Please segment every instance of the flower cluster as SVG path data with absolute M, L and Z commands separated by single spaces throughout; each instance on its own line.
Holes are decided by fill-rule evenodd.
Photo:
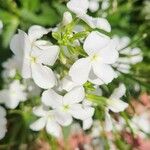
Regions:
M 128 47 L 129 43 L 129 39 L 125 37 L 121 38 L 117 36 L 112 37 L 108 36 L 111 31 L 111 27 L 106 18 L 93 17 L 88 14 L 88 9 L 92 12 L 96 11 L 99 7 L 97 0 L 70 0 L 67 4 L 68 9 L 73 13 L 73 15 L 68 11 L 64 13 L 62 22 L 54 28 L 45 28 L 38 25 L 34 25 L 30 27 L 27 34 L 23 30 L 18 30 L 18 33 L 13 36 L 10 43 L 10 48 L 14 55 L 3 64 L 4 71 L 2 73 L 5 83 L 4 89 L 0 91 L 0 103 L 8 109 L 20 109 L 20 104 L 24 105 L 32 103 L 29 107 L 29 113 L 32 108 L 34 114 L 38 119 L 33 121 L 31 120 L 30 128 L 34 131 L 39 131 L 43 129 L 48 133 L 56 137 L 62 137 L 62 127 L 70 126 L 73 122 L 78 121 L 82 124 L 84 130 L 86 130 L 93 126 L 93 117 L 98 106 L 100 106 L 104 116 L 104 131 L 113 131 L 113 124 L 117 124 L 113 115 L 123 111 L 128 107 L 128 103 L 121 99 L 126 93 L 126 88 L 124 84 L 119 82 L 112 93 L 106 94 L 102 92 L 101 88 L 110 84 L 122 73 L 128 73 L 131 65 L 142 61 L 141 49 L 137 48 L 133 48 Z M 2 106 L 0 106 L 0 123 L 0 139 L 3 138 L 6 131 L 6 112 Z M 49 36 L 53 40 L 49 41 Z M 33 104 L 37 99 L 38 96 L 38 101 Z

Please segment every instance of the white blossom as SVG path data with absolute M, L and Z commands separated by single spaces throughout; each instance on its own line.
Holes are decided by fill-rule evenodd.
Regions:
M 49 106 L 54 110 L 56 110 L 58 113 L 60 117 L 59 123 L 64 126 L 67 126 L 72 123 L 73 117 L 77 119 L 83 120 L 89 117 L 89 114 L 91 114 L 91 110 L 87 109 L 83 109 L 83 105 L 79 103 L 82 102 L 84 100 L 85 96 L 84 88 L 80 86 L 74 88 L 63 96 L 60 95 L 55 92 L 54 90 L 50 89 L 43 92 L 42 97 L 42 101 L 44 105 Z
M 30 125 L 30 128 L 35 131 L 37 131 L 42 130 L 45 126 L 45 128 L 47 132 L 48 133 L 58 138 L 62 136 L 62 131 L 61 127 L 58 122 L 59 121 L 57 121 L 59 117 L 58 117 L 57 113 L 53 110 L 49 110 L 49 108 L 45 106 L 38 106 L 40 107 L 35 107 L 33 108 L 33 112 L 35 115 L 39 117 L 39 119 L 34 122 Z
M 111 64 L 114 64 L 118 57 L 118 52 L 116 49 L 116 42 L 107 36 L 96 31 L 94 31 L 89 34 L 84 43 L 83 47 L 85 51 L 88 55 L 86 58 L 82 58 L 78 60 L 74 63 L 70 69 L 69 74 L 69 75 L 75 83 L 82 84 L 84 84 L 87 80 L 93 83 L 98 85 L 107 84 L 109 83 L 117 76 L 115 72 L 111 66 Z
M 1 105 L 0 108 L 0 140 L 3 139 L 7 131 L 6 124 L 7 126 L 6 112 L 6 111 Z
M 31 78 L 33 78 L 34 82 L 40 87 L 45 89 L 50 88 L 54 86 L 56 82 L 56 79 L 54 74 L 52 70 L 48 67 L 45 65 L 49 65 L 52 66 L 55 62 L 58 56 L 59 51 L 59 47 L 48 42 L 43 40 L 37 40 L 40 38 L 45 34 L 46 34 L 50 31 L 49 30 L 44 28 L 36 25 L 29 28 L 28 34 L 21 30 L 19 30 L 19 33 L 13 36 L 12 41 L 11 39 L 10 47 L 13 52 L 17 58 L 20 63 L 19 63 L 21 66 L 21 71 L 22 77 L 26 79 Z
M 111 27 L 107 20 L 104 18 L 99 18 L 101 17 L 95 18 L 93 17 L 88 15 L 87 12 L 87 11 L 89 7 L 89 1 L 87 0 L 71 0 L 67 3 L 67 7 L 81 19 L 87 23 L 90 27 L 94 29 L 96 28 L 104 30 L 108 32 L 112 31 L 111 30 Z
M 125 93 L 126 89 L 124 85 L 125 84 L 120 84 L 118 88 L 115 89 L 111 96 L 110 96 L 108 101 L 107 102 L 107 106 L 105 112 L 105 127 L 106 131 L 111 131 L 113 127 L 112 122 L 111 115 L 110 117 L 109 110 L 110 110 L 115 113 L 117 113 L 125 110 L 128 106 L 129 105 L 125 102 L 124 102 L 120 99 Z
M 4 89 L 0 91 L 0 103 L 6 104 L 5 105 L 5 106 L 11 109 L 12 109 L 16 108 L 19 104 L 19 103 L 27 100 L 27 93 L 25 91 L 25 86 L 21 84 L 20 84 L 19 80 L 15 80 L 10 84 L 8 89 Z

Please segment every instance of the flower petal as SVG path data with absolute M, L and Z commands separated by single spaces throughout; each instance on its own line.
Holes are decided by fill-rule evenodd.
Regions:
M 19 105 L 20 100 L 15 97 L 11 96 L 6 102 L 5 100 L 5 104 L 7 108 L 14 109 Z
M 111 27 L 108 21 L 104 18 L 95 18 L 86 14 L 84 16 L 83 14 L 80 18 L 88 24 L 91 28 L 95 29 L 96 28 L 101 29 L 107 32 L 110 32 L 111 31 Z
M 60 138 L 62 134 L 62 131 L 60 125 L 54 121 L 53 121 L 49 119 L 46 126 L 46 131 L 50 134 L 58 138 Z
M 55 113 L 56 117 L 56 119 L 59 124 L 63 126 L 67 126 L 71 124 L 73 120 L 72 116 L 68 113 L 60 111 L 56 111 L 56 115 Z
M 73 104 L 81 102 L 84 98 L 85 96 L 85 92 L 83 87 L 81 86 L 79 86 L 74 88 L 66 94 L 63 98 L 63 103 L 66 104 Z
M 50 65 L 52 66 L 55 62 L 58 57 L 59 51 L 59 46 L 55 45 L 53 45 L 50 43 L 46 41 L 42 40 L 39 40 L 35 42 L 33 48 L 32 47 L 32 51 L 31 55 L 35 57 L 36 57 L 38 62 L 46 65 Z
M 50 33 L 50 30 L 38 25 L 34 25 L 30 27 L 28 31 L 28 34 L 31 42 L 32 41 L 33 42 L 34 41 L 41 38 L 43 35 L 48 33 L 49 31 Z
M 35 107 L 33 108 L 33 112 L 36 116 L 41 117 L 47 116 L 46 115 L 49 109 L 46 107 L 42 105 L 41 106 Z
M 0 127 L 0 140 L 4 138 L 6 133 L 7 132 L 6 127 Z
M 67 90 L 65 91 L 69 91 L 75 87 L 79 85 L 77 84 L 76 83 L 72 81 L 70 76 L 67 76 L 65 77 L 61 80 L 61 85 L 62 89 Z
M 28 58 L 23 58 L 23 59 L 20 63 L 21 67 L 20 65 L 21 69 L 21 73 L 22 77 L 26 79 L 31 78 L 31 68 L 30 59 Z
M 62 105 L 62 101 L 63 97 L 55 92 L 53 89 L 49 89 L 49 90 L 44 91 L 42 95 L 42 100 L 43 104 L 46 104 L 44 105 L 49 106 L 53 108 L 53 109 L 57 108 Z
M 93 119 L 92 118 L 88 118 L 84 120 L 83 121 L 83 129 L 85 130 L 89 129 L 92 125 L 93 123 Z
M 106 48 L 101 49 L 99 53 L 101 57 L 103 63 L 110 64 L 112 64 L 116 62 L 119 55 L 118 51 L 116 49 L 116 42 L 114 40 L 110 40 L 110 44 L 109 42 L 108 46 L 104 47 Z
M 93 116 L 94 112 L 94 108 L 90 107 L 83 108 L 81 104 L 75 104 L 71 106 L 70 111 L 70 112 L 73 117 L 77 119 L 84 120 L 92 116 Z
M 105 84 L 104 83 L 104 82 L 94 74 L 93 69 L 91 69 L 89 76 L 88 82 L 89 81 L 94 84 L 99 85 Z
M 67 4 L 67 6 L 70 10 L 78 15 L 81 15 L 86 13 L 89 6 L 89 4 L 88 0 L 70 0 Z
M 115 89 L 110 97 L 110 99 L 120 99 L 124 94 L 125 96 L 126 88 L 124 84 L 120 84 L 118 88 Z
M 53 87 L 56 83 L 56 79 L 54 74 L 52 70 L 49 68 L 40 64 L 33 63 L 31 66 L 32 70 L 32 76 L 35 83 L 40 87 L 46 89 Z
M 35 122 L 30 125 L 30 128 L 34 131 L 38 131 L 42 129 L 43 129 L 46 124 L 46 119 L 47 118 L 43 117 L 39 119 L 35 121 Z
M 91 32 L 85 40 L 84 45 L 83 44 L 84 49 L 87 53 L 88 55 L 92 55 L 98 52 L 103 48 L 107 46 L 108 43 L 109 45 L 110 38 L 107 36 L 97 31 L 92 31 L 94 32 Z
M 96 75 L 105 83 L 103 84 L 107 84 L 111 82 L 117 75 L 114 70 L 113 70 L 111 66 L 104 64 L 97 63 L 93 63 L 93 70 L 95 74 Z
M 85 58 L 80 58 L 82 59 L 77 60 L 71 67 L 69 71 L 69 74 L 72 79 L 74 82 L 79 84 L 79 85 L 83 84 L 88 80 L 88 76 L 91 68 L 91 65 L 89 59 Z
M 105 115 L 105 130 L 109 132 L 110 131 L 113 129 L 113 126 L 110 114 L 109 114 L 108 110 L 106 110 Z
M 9 98 L 8 92 L 10 91 L 3 89 L 5 90 L 1 90 L 0 93 L 0 103 L 3 103 L 1 104 L 5 103 L 5 100 L 6 102 Z
M 1 105 L 0 108 L 0 118 L 3 117 L 7 116 L 6 115 L 6 111 Z
M 117 113 L 125 110 L 128 106 L 128 104 L 127 103 L 122 101 L 123 100 L 108 100 L 108 109 L 109 109 L 114 112 Z
M 27 34 L 23 31 L 21 30 L 19 30 L 18 34 L 15 34 L 12 38 L 10 44 L 10 48 L 14 54 L 18 57 L 22 57 L 20 59 L 25 56 L 25 53 L 29 53 L 31 50 L 31 44 Z

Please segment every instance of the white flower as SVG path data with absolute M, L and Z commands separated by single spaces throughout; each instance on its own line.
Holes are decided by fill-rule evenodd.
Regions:
M 1 105 L 0 108 L 0 141 L 3 137 L 4 138 L 5 135 L 7 131 L 6 124 L 7 124 L 6 115 L 6 111 Z
M 89 10 L 92 12 L 96 12 L 99 8 L 99 4 L 98 0 L 90 0 L 89 3 Z
M 69 74 L 74 82 L 78 83 L 79 84 L 84 84 L 87 80 L 95 84 L 99 85 L 103 84 L 107 84 L 111 82 L 116 76 L 116 74 L 115 72 L 110 65 L 113 64 L 117 60 L 118 56 L 118 52 L 116 49 L 116 43 L 111 39 L 107 36 L 96 31 L 94 31 L 89 34 L 84 43 L 83 47 L 85 51 L 88 55 L 88 57 L 77 60 L 70 69 Z
M 4 69 L 2 73 L 3 78 L 10 78 L 8 77 L 12 78 L 15 77 L 17 69 L 19 69 L 19 67 L 16 57 L 13 56 L 6 61 L 2 63 L 2 66 Z
M 28 35 L 23 31 L 19 29 L 19 33 L 13 36 L 12 41 L 11 39 L 10 47 L 13 52 L 17 58 L 20 63 L 21 67 L 21 73 L 23 78 L 33 78 L 34 82 L 40 87 L 45 89 L 50 88 L 54 86 L 56 82 L 56 79 L 54 74 L 52 70 L 48 67 L 45 65 L 49 65 L 52 66 L 55 62 L 58 56 L 59 51 L 59 47 L 54 45 L 52 45 L 46 41 L 42 40 L 36 40 L 42 37 L 43 35 L 48 33 L 50 31 L 40 26 L 38 26 L 36 25 L 29 28 Z
M 87 118 L 88 117 L 90 112 L 87 110 L 86 112 L 85 108 L 84 110 L 82 104 L 79 103 L 82 102 L 85 96 L 84 88 L 82 87 L 76 87 L 63 96 L 60 95 L 55 92 L 54 90 L 50 89 L 43 92 L 42 97 L 42 101 L 44 105 L 52 107 L 52 109 L 57 111 L 60 117 L 59 123 L 64 126 L 67 126 L 72 123 L 73 117 L 77 119 L 83 120 Z
M 102 29 L 108 32 L 112 31 L 111 30 L 111 27 L 107 20 L 103 18 L 95 18 L 88 15 L 87 16 L 87 11 L 89 7 L 89 1 L 87 0 L 71 0 L 67 3 L 67 7 L 73 12 L 78 16 L 76 17 L 78 17 L 87 23 L 90 27 L 94 29 L 97 28 Z
M 39 119 L 31 124 L 30 127 L 32 130 L 37 131 L 41 130 L 45 127 L 47 132 L 52 135 L 56 137 L 60 137 L 62 136 L 62 132 L 61 127 L 58 123 L 58 117 L 56 112 L 52 110 L 49 110 L 49 108 L 44 106 L 41 106 L 33 108 L 33 112 L 36 116 L 40 117 Z
M 126 89 L 124 85 L 125 84 L 120 84 L 118 88 L 116 88 L 112 94 L 107 102 L 107 107 L 105 111 L 105 127 L 106 131 L 111 131 L 113 127 L 112 122 L 111 115 L 110 117 L 109 110 L 110 110 L 115 113 L 117 113 L 125 110 L 128 106 L 128 104 L 124 102 L 120 99 L 125 93 Z
M 4 103 L 6 106 L 7 107 L 12 109 L 16 108 L 19 104 L 19 102 L 24 101 L 27 99 L 27 95 L 24 90 L 25 90 L 25 87 L 21 84 L 20 83 L 18 80 L 15 80 L 10 84 L 8 89 L 3 89 L 5 90 L 0 91 L 0 103 Z
M 3 27 L 3 23 L 0 19 L 0 34 L 2 31 Z

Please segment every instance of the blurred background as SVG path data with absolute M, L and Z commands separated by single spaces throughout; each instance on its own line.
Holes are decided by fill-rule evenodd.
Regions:
M 141 49 L 143 56 L 143 61 L 132 66 L 130 74 L 120 77 L 121 80 L 123 80 L 128 88 L 127 91 L 128 99 L 141 99 L 141 96 L 145 95 L 144 99 L 149 99 L 150 89 L 150 0 L 98 0 L 99 6 L 98 10 L 96 11 L 89 10 L 89 14 L 96 17 L 99 16 L 106 17 L 110 23 L 112 27 L 112 31 L 111 35 L 127 36 L 131 39 L 131 43 L 132 43 L 131 47 L 138 47 Z M 63 13 L 68 10 L 66 6 L 67 0 L 0 0 L 0 19 L 3 23 L 3 28 L 0 32 L 0 72 L 3 70 L 1 63 L 7 60 L 12 54 L 9 47 L 9 43 L 12 37 L 17 31 L 17 29 L 21 29 L 25 31 L 32 25 L 40 25 L 46 27 L 53 27 L 57 25 L 62 19 Z M 140 89 L 136 90 L 132 90 L 134 86 L 135 88 L 135 84 L 139 86 L 140 84 Z M 0 76 L 0 88 L 2 88 L 3 82 Z M 33 148 L 36 150 L 47 150 L 46 146 L 43 149 Z M 142 150 L 150 150 L 150 149 L 139 149 Z M 42 141 L 38 142 L 42 145 Z M 7 142 L 12 140 L 10 138 Z M 54 140 L 50 142 L 55 142 Z M 44 145 L 47 146 L 45 142 Z M 127 148 L 123 150 L 128 150 Z

